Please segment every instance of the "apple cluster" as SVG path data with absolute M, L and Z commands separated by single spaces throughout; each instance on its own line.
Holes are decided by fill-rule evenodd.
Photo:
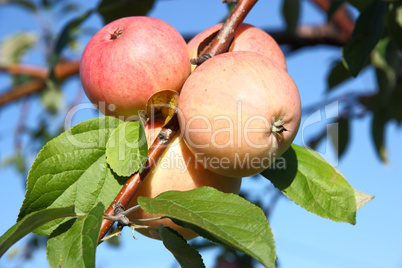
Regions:
M 145 109 L 148 100 L 154 93 L 167 89 L 177 91 L 180 95 L 178 103 L 178 114 L 180 130 L 138 191 L 129 206 L 134 206 L 138 196 L 154 197 L 162 192 L 170 190 L 188 190 L 203 186 L 211 186 L 228 193 L 239 193 L 242 178 L 258 174 L 270 165 L 287 150 L 295 138 L 300 124 L 301 106 L 298 89 L 288 73 L 285 58 L 280 48 L 273 38 L 265 32 L 251 25 L 243 24 L 238 27 L 228 52 L 213 57 L 197 67 L 190 64 L 190 59 L 199 57 L 207 40 L 221 28 L 222 24 L 216 25 L 197 35 L 187 45 L 179 33 L 170 25 L 158 19 L 147 17 L 128 17 L 111 22 L 94 35 L 87 45 L 83 53 L 80 65 L 80 76 L 86 94 L 90 100 L 103 114 L 117 117 L 124 120 L 137 120 L 138 111 Z M 174 228 L 186 239 L 191 239 L 197 236 L 193 231 L 175 225 L 169 218 L 156 221 L 142 222 L 146 226 L 156 227 L 160 224 Z M 162 122 L 154 122 L 152 129 L 146 129 L 148 144 L 152 144 L 155 137 L 162 126 Z M 139 209 L 130 214 L 130 219 L 147 219 L 155 217 Z M 157 234 L 150 229 L 137 229 L 144 235 L 155 238 L 159 238 Z

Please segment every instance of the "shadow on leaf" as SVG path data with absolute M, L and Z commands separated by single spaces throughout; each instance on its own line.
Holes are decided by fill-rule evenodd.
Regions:
M 273 163 L 265 170 L 260 174 L 262 175 L 273 183 L 275 187 L 282 191 L 289 187 L 292 183 L 296 176 L 298 168 L 298 162 L 297 158 L 296 153 L 291 146 L 284 154 Z

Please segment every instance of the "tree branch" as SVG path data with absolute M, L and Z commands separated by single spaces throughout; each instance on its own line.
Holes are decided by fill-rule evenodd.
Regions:
M 330 45 L 339 47 L 344 46 L 347 42 L 343 35 L 338 28 L 334 23 L 330 22 L 330 23 L 318 26 L 299 26 L 296 30 L 297 36 L 291 34 L 285 31 L 270 32 L 269 34 L 275 39 L 278 44 L 283 45 L 290 45 L 293 51 L 305 47 L 320 45 Z
M 24 75 L 45 79 L 47 76 L 47 72 L 48 74 L 47 68 L 37 66 L 20 64 L 12 64 L 8 65 L 0 65 L 0 71 L 5 72 L 7 72 L 14 75 Z
M 44 68 L 25 65 L 18 65 L 14 64 L 9 66 L 1 66 L 0 71 L 6 71 L 12 74 L 19 75 L 28 75 L 36 78 L 21 85 L 16 86 L 10 90 L 1 95 L 0 96 L 0 106 L 1 106 L 25 96 L 41 91 L 46 85 L 46 80 L 48 77 L 49 73 L 48 69 Z M 56 77 L 60 82 L 70 77 L 79 73 L 79 61 L 62 61 L 57 63 L 55 67 L 55 73 Z
M 17 86 L 0 96 L 0 106 L 1 106 L 10 102 L 18 99 L 24 96 L 26 96 L 37 92 L 41 90 L 45 87 L 45 80 L 43 79 L 37 79 L 39 78 L 32 80 L 21 85 Z

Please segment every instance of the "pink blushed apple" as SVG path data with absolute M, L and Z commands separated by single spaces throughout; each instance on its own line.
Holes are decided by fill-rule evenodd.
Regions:
M 242 23 L 236 30 L 234 38 L 229 48 L 229 52 L 240 51 L 249 51 L 259 53 L 268 57 L 273 62 L 286 71 L 287 67 L 285 57 L 281 49 L 274 39 L 266 32 L 250 24 Z M 221 29 L 223 23 L 217 24 L 205 30 L 194 37 L 188 44 L 190 59 L 198 57 L 197 56 L 199 45 L 207 38 Z M 192 69 L 196 68 L 193 64 Z
M 197 68 L 185 82 L 179 100 L 179 123 L 185 142 L 197 158 L 201 160 L 208 169 L 222 176 L 237 177 L 245 177 L 260 173 L 289 148 L 297 133 L 301 117 L 301 104 L 298 90 L 293 80 L 285 70 L 272 62 L 269 58 L 258 53 L 246 51 L 237 51 L 222 54 L 209 59 Z
M 156 92 L 166 89 L 171 89 L 179 92 L 190 72 L 189 58 L 186 44 L 183 38 L 172 26 L 158 19 L 149 17 L 125 17 L 109 23 L 93 36 L 87 45 L 83 53 L 80 64 L 80 76 L 85 92 L 92 103 L 104 114 L 119 117 L 124 120 L 135 119 L 139 110 L 145 109 L 148 98 Z

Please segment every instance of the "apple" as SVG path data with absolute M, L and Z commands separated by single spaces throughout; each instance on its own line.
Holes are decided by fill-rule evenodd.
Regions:
M 287 72 L 274 63 L 267 57 L 255 52 L 243 51 L 236 51 L 218 55 L 208 60 L 198 67 L 189 77 L 183 86 L 178 103 L 180 128 L 183 133 L 184 140 L 197 159 L 201 159 L 207 168 L 217 174 L 232 177 L 244 177 L 257 174 L 267 168 L 271 163 L 288 149 L 297 134 L 301 117 L 301 106 L 299 92 L 294 82 Z
M 198 163 L 194 156 L 179 135 L 178 133 L 169 145 L 164 154 L 144 181 L 136 194 L 127 207 L 129 208 L 137 205 L 137 199 L 139 196 L 154 197 L 163 192 L 171 190 L 180 190 L 182 191 L 194 189 L 203 186 L 209 186 L 228 193 L 239 193 L 241 182 L 241 178 L 230 178 L 215 174 L 204 168 L 202 164 Z M 194 238 L 198 236 L 195 232 L 177 225 L 167 218 L 165 219 L 142 222 L 136 224 L 149 226 L 155 228 L 160 224 L 174 229 L 182 235 L 187 240 Z M 162 215 L 157 215 L 147 214 L 143 209 L 138 209 L 129 215 L 129 220 L 154 218 Z M 146 129 L 148 144 L 150 145 L 158 134 L 161 128 L 161 123 L 156 123 L 153 127 Z M 148 229 L 135 229 L 139 232 L 148 237 L 160 239 L 159 235 L 155 231 Z
M 260 53 L 266 56 L 286 71 L 287 67 L 285 57 L 281 49 L 274 39 L 266 32 L 252 25 L 243 23 L 237 29 L 235 33 L 234 39 L 231 44 L 228 51 L 230 52 L 237 51 L 250 51 Z M 223 23 L 212 26 L 195 36 L 188 44 L 190 59 L 198 57 L 198 46 L 207 38 L 221 29 Z M 196 67 L 192 64 L 192 70 Z
M 166 89 L 179 91 L 190 72 L 190 63 L 186 43 L 180 34 L 171 26 L 165 22 L 155 18 L 138 16 L 122 18 L 114 21 L 105 26 L 93 36 L 85 48 L 80 63 L 80 77 L 86 94 L 91 102 L 104 114 L 119 117 L 124 120 L 136 119 L 138 110 L 144 110 L 148 99 L 154 93 Z

